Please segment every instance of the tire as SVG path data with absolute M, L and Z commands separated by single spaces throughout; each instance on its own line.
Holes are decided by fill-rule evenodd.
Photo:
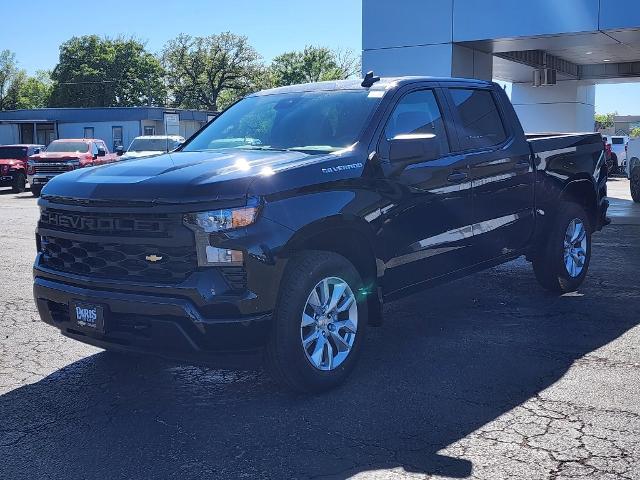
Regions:
M 26 189 L 26 176 L 22 173 L 18 173 L 14 179 L 12 186 L 12 192 L 15 193 L 23 193 Z
M 533 268 L 537 279 L 541 286 L 552 292 L 560 294 L 577 290 L 586 277 L 590 263 L 591 253 L 591 240 L 592 228 L 589 217 L 581 206 L 575 203 L 567 202 L 561 204 L 553 226 L 539 252 L 533 260 Z M 577 253 L 578 257 L 584 261 L 580 270 L 577 266 L 572 275 L 565 261 L 565 240 L 570 224 L 577 219 L 583 225 L 586 244 L 582 249 L 583 254 Z
M 634 202 L 640 203 L 640 166 L 635 166 L 631 172 L 630 177 L 630 190 L 631 196 Z
M 336 387 L 345 381 L 353 369 L 359 357 L 367 328 L 367 298 L 360 293 L 362 281 L 356 269 L 346 258 L 332 252 L 306 251 L 291 258 L 283 276 L 272 329 L 265 353 L 265 364 L 272 377 L 285 388 L 304 393 L 325 391 Z M 321 315 L 317 321 L 309 323 L 311 316 L 306 316 L 309 326 L 303 326 L 303 313 L 313 314 L 314 310 L 312 304 L 319 303 L 313 293 L 316 288 L 322 288 L 324 280 L 338 282 L 327 287 L 332 293 L 343 285 L 342 281 L 348 285 L 337 306 L 351 305 L 346 312 L 340 312 L 331 324 L 323 325 L 330 319 Z M 350 322 L 356 318 L 356 324 L 350 323 L 351 328 L 356 327 L 353 338 L 346 327 L 335 327 L 340 323 Z M 304 349 L 303 338 L 309 339 L 316 335 L 318 339 Z M 335 334 L 348 339 L 339 349 Z M 331 367 L 327 358 L 335 353 L 334 362 L 340 362 Z M 350 349 L 344 350 L 347 342 L 352 342 Z M 321 359 L 320 366 L 314 364 L 315 359 Z M 321 350 L 317 347 L 322 344 Z
M 609 170 L 609 176 L 611 176 L 617 174 L 619 169 L 618 166 L 618 159 L 616 154 L 612 153 L 611 156 L 611 167 Z
M 34 197 L 39 197 L 41 194 L 42 188 L 44 187 L 40 186 L 31 185 L 30 188 L 31 192 Z
M 609 177 L 613 174 L 614 170 L 614 162 L 613 157 L 611 154 L 606 162 L 607 168 L 607 176 Z

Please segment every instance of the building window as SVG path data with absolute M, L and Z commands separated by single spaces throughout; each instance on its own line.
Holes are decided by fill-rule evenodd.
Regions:
M 144 134 L 145 136 L 152 135 L 150 136 L 155 135 L 155 126 L 144 126 Z
M 88 139 L 93 139 L 94 137 L 94 127 L 84 127 L 84 129 L 83 138 Z
M 122 146 L 123 146 L 123 127 L 119 126 L 115 126 L 111 128 L 113 129 L 112 130 L 113 150 L 115 151 L 117 147 Z

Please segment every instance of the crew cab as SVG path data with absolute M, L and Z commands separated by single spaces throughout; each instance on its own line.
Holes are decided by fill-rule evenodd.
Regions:
M 559 294 L 576 290 L 586 278 L 591 256 L 591 236 L 607 223 L 606 175 L 601 134 L 525 135 L 507 95 L 497 84 L 476 80 L 406 77 L 381 79 L 370 73 L 363 79 L 282 87 L 252 94 L 230 107 L 173 153 L 74 171 L 51 180 L 41 193 L 33 292 L 41 319 L 72 339 L 114 351 L 144 353 L 215 365 L 229 365 L 232 359 L 263 359 L 272 375 L 284 385 L 299 391 L 322 391 L 344 382 L 360 355 L 369 325 L 381 324 L 383 303 L 526 255 L 542 287 Z
M 50 143 L 45 152 L 41 152 L 29 158 L 27 174 L 32 194 L 38 198 L 44 185 L 57 175 L 77 169 L 114 162 L 118 157 L 114 154 L 110 153 L 104 141 L 99 139 L 59 139 Z
M 14 193 L 19 193 L 24 192 L 26 188 L 27 170 L 27 164 L 29 156 L 39 153 L 45 149 L 44 145 L 22 144 L 4 145 L 0 146 L 0 187 L 11 187 Z
M 175 135 L 147 135 L 135 137 L 126 152 L 120 147 L 116 148 L 116 153 L 122 160 L 152 156 L 173 151 L 186 141 L 184 137 Z

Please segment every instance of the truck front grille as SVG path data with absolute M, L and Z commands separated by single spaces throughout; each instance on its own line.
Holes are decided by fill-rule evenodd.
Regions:
M 77 241 L 49 236 L 41 236 L 40 241 L 43 266 L 58 271 L 92 277 L 117 280 L 146 281 L 157 283 L 173 283 L 185 279 L 187 275 L 197 269 L 197 256 L 194 249 L 179 247 L 109 243 L 98 243 L 86 241 Z
M 34 168 L 35 174 L 58 174 L 73 170 L 73 165 L 65 163 L 35 163 Z

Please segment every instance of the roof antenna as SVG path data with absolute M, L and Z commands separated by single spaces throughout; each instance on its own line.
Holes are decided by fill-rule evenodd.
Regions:
M 373 71 L 369 71 L 365 76 L 361 84 L 362 87 L 368 88 L 372 86 L 376 82 L 380 81 L 380 77 L 378 76 L 374 76 L 374 72 Z

